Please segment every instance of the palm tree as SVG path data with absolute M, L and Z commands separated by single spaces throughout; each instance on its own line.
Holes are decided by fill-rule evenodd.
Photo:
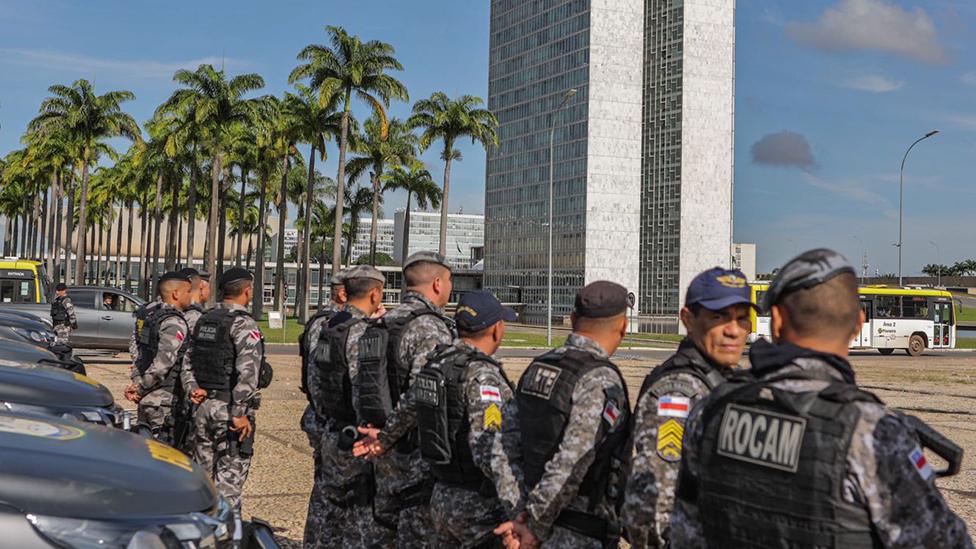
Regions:
M 310 144 L 308 171 L 305 193 L 306 197 L 313 196 L 316 151 L 322 161 L 326 161 L 326 140 L 340 132 L 342 115 L 337 114 L 338 95 L 334 94 L 326 101 L 321 101 L 314 90 L 301 84 L 296 84 L 297 93 L 286 93 L 285 104 L 292 116 L 298 133 L 302 141 Z M 308 316 L 307 297 L 309 293 L 311 225 L 306 223 L 301 234 L 299 259 L 300 267 L 299 283 L 296 298 L 296 307 L 298 311 L 299 322 L 304 323 Z M 312 219 L 312 200 L 305 199 L 303 219 Z
M 405 260 L 409 253 L 409 239 L 411 203 L 413 198 L 421 209 L 436 208 L 440 206 L 442 194 L 441 189 L 437 186 L 429 172 L 421 161 L 415 159 L 405 166 L 397 166 L 385 179 L 384 191 L 405 190 L 407 193 L 406 206 L 404 214 L 404 220 L 403 237 L 400 261 Z
M 264 80 L 260 75 L 252 73 L 244 74 L 228 79 L 223 70 L 216 70 L 210 64 L 201 64 L 194 72 L 184 69 L 176 72 L 173 79 L 182 86 L 156 111 L 194 112 L 193 124 L 204 128 L 208 148 L 212 156 L 210 210 L 208 225 L 208 242 L 217 242 L 217 231 L 219 206 L 218 201 L 221 193 L 220 178 L 222 173 L 225 148 L 232 126 L 237 123 L 251 124 L 255 120 L 258 100 L 243 98 L 246 94 L 264 87 Z M 212 273 L 216 271 L 216 251 L 211 243 L 205 269 Z M 184 124 L 178 131 L 191 132 L 191 124 Z
M 313 240 L 318 246 L 318 253 L 319 265 L 317 309 L 321 310 L 323 304 L 326 255 L 331 252 L 331 247 L 334 230 L 334 209 L 328 206 L 323 202 L 319 201 L 314 203 L 313 208 L 312 236 Z
M 443 140 L 442 159 L 445 163 L 441 212 L 439 254 L 445 254 L 449 197 L 450 169 L 453 160 L 461 161 L 461 153 L 454 148 L 458 138 L 470 137 L 473 143 L 479 143 L 486 148 L 498 144 L 497 119 L 490 111 L 481 107 L 483 100 L 476 96 L 464 95 L 454 101 L 442 92 L 435 92 L 430 98 L 418 101 L 413 108 L 413 113 L 408 122 L 412 128 L 422 128 L 423 132 L 420 137 L 421 150 L 426 150 L 437 140 Z
M 76 283 L 84 273 L 86 252 L 85 245 L 87 227 L 89 170 L 95 144 L 104 139 L 114 137 L 125 137 L 133 141 L 141 141 L 141 135 L 138 125 L 131 116 L 122 111 L 121 104 L 136 98 L 132 92 L 123 90 L 108 92 L 102 95 L 96 95 L 92 86 L 87 80 L 79 79 L 70 86 L 53 85 L 47 90 L 53 95 L 42 102 L 39 115 L 30 122 L 29 129 L 42 134 L 69 134 L 81 143 L 81 182 L 79 212 L 79 241 L 75 272 Z
M 381 119 L 375 115 L 364 123 L 364 131 L 353 148 L 354 152 L 363 156 L 351 159 L 347 166 L 350 182 L 355 182 L 369 170 L 373 195 L 372 206 L 372 222 L 370 234 L 370 244 L 369 263 L 375 266 L 376 247 L 378 230 L 379 206 L 383 190 L 381 184 L 387 166 L 397 166 L 407 163 L 415 157 L 418 139 L 403 122 L 393 118 L 389 121 L 387 131 L 384 135 Z
M 348 265 L 352 265 L 352 250 L 354 246 L 362 213 L 368 211 L 372 208 L 374 194 L 370 188 L 360 187 L 354 192 L 347 196 L 346 208 L 349 216 L 345 263 Z
M 306 62 L 293 69 L 289 77 L 290 82 L 308 79 L 312 87 L 318 89 L 320 102 L 325 105 L 331 103 L 334 97 L 340 97 L 343 106 L 339 139 L 339 149 L 336 202 L 337 218 L 341 220 L 344 201 L 346 178 L 345 173 L 351 103 L 354 95 L 370 105 L 385 127 L 386 114 L 384 109 L 393 99 L 408 100 L 408 94 L 405 86 L 395 78 L 389 75 L 387 71 L 404 69 L 394 56 L 395 50 L 391 45 L 378 41 L 362 42 L 359 37 L 350 35 L 341 27 L 329 26 L 325 28 L 331 45 L 309 44 L 298 55 L 298 59 Z M 339 247 L 333 247 L 333 274 L 338 272 L 341 257 Z M 334 241 L 338 242 L 341 237 L 341 223 L 335 223 Z

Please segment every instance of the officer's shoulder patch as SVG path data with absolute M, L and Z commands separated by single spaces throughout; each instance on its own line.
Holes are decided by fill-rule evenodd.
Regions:
M 691 403 L 691 399 L 685 396 L 668 394 L 659 397 L 657 405 L 657 415 L 660 417 L 669 417 L 686 418 L 689 414 Z
M 935 474 L 932 468 L 928 463 L 926 457 L 922 449 L 917 444 L 912 451 L 908 454 L 908 458 L 912 466 L 921 477 L 923 480 L 928 481 Z
M 806 418 L 728 403 L 721 419 L 717 449 L 719 455 L 765 467 L 795 473 L 798 468 L 806 422 Z
M 486 431 L 498 431 L 502 426 L 502 414 L 497 404 L 493 403 L 486 408 L 484 412 L 483 427 Z
M 611 428 L 612 429 L 616 427 L 620 419 L 621 413 L 615 402 L 611 400 L 606 401 L 602 414 L 602 418 L 607 421 Z
M 534 369 L 522 385 L 520 391 L 524 394 L 535 396 L 548 400 L 551 396 L 557 381 L 562 371 L 560 368 L 542 363 L 536 363 L 529 367 Z
M 482 401 L 493 402 L 502 402 L 501 392 L 498 386 L 487 384 L 482 384 L 480 387 L 480 395 Z
M 680 460 L 682 451 L 682 440 L 684 431 L 681 423 L 674 419 L 669 419 L 659 426 L 657 438 L 657 455 L 666 462 L 676 462 Z

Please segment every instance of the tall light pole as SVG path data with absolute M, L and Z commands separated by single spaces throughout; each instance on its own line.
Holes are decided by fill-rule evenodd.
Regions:
M 548 308 L 547 315 L 547 346 L 552 346 L 553 295 L 552 291 L 553 273 L 553 219 L 554 189 L 554 141 L 556 121 L 558 115 L 578 91 L 575 87 L 566 92 L 561 102 L 552 115 L 550 123 L 549 180 L 549 201 L 548 224 L 548 272 L 547 295 Z
M 929 241 L 930 244 L 936 248 L 937 254 L 937 287 L 941 287 L 941 254 L 939 245 L 933 241 Z
M 857 235 L 853 235 L 853 238 L 859 243 L 861 248 L 859 251 L 862 256 L 862 264 L 861 275 L 860 280 L 861 278 L 861 284 L 864 284 L 864 278 L 866 275 L 865 269 L 863 265 L 865 262 L 863 259 L 866 253 L 863 242 Z
M 898 269 L 899 287 L 903 287 L 902 265 L 903 235 L 903 176 L 905 163 L 910 152 L 914 146 L 920 142 L 937 134 L 940 130 L 932 130 L 912 143 L 906 151 L 901 164 L 900 175 L 899 200 L 899 238 L 897 246 L 898 248 Z

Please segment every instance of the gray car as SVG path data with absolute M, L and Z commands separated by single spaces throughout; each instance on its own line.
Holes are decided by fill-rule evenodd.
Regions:
M 133 312 L 146 303 L 141 298 L 115 288 L 95 286 L 72 286 L 67 290 L 75 309 L 79 328 L 72 333 L 69 343 L 77 348 L 127 349 L 134 324 Z

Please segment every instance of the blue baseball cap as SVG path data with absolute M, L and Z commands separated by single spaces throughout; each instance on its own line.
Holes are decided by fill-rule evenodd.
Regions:
M 504 306 L 490 293 L 486 291 L 471 291 L 463 294 L 459 301 L 454 318 L 458 328 L 466 332 L 477 332 L 487 328 L 502 320 L 509 322 L 515 321 L 517 316 L 514 310 Z
M 690 284 L 686 296 L 685 306 L 697 305 L 713 311 L 718 311 L 730 306 L 740 304 L 748 304 L 755 307 L 751 299 L 751 289 L 746 277 L 740 270 L 730 270 L 716 267 L 697 275 Z

